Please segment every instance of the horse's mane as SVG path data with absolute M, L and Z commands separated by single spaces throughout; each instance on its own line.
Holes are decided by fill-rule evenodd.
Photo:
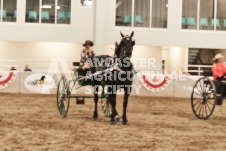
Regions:
M 118 57 L 118 56 L 120 52 L 121 46 L 121 41 L 119 45 L 116 41 L 115 45 L 115 49 L 114 56 L 115 58 Z

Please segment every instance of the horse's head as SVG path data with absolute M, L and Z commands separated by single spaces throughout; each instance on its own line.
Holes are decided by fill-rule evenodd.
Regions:
M 40 80 L 42 81 L 43 80 L 47 77 L 43 76 L 42 76 Z
M 117 58 L 121 58 L 121 59 L 125 58 L 129 58 L 132 56 L 133 48 L 134 44 L 135 46 L 135 40 L 133 38 L 134 32 L 132 32 L 130 36 L 127 35 L 125 36 L 121 33 L 122 38 L 121 41 L 119 45 L 116 42 L 116 49 L 115 53 Z

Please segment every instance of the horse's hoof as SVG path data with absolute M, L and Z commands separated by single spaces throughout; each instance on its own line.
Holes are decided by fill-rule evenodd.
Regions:
M 93 121 L 97 121 L 98 119 L 98 117 L 93 117 L 92 119 Z
M 116 120 L 116 122 L 119 122 L 120 121 L 120 117 L 117 117 Z
M 115 125 L 116 122 L 114 121 L 110 121 L 110 125 Z
M 123 126 L 124 125 L 128 125 L 129 124 L 128 121 L 122 121 Z

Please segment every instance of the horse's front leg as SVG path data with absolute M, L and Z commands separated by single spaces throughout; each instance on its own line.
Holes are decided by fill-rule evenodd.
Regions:
M 116 117 L 114 117 L 117 122 L 121 121 L 120 120 L 120 118 L 116 109 L 117 100 L 116 102 L 117 95 L 115 93 L 115 99 L 114 97 L 115 102 L 114 100 L 115 109 L 114 112 L 111 112 L 115 114 L 113 115 Z
M 123 119 L 122 123 L 123 125 L 127 125 L 128 123 L 127 117 L 126 114 L 126 110 L 128 102 L 128 100 L 131 90 L 131 88 L 126 88 L 128 87 L 124 88 L 125 92 L 124 96 L 123 109 L 123 114 L 122 119 Z
M 95 108 L 93 116 L 93 120 L 97 120 L 98 118 L 97 103 L 98 105 L 98 87 L 95 88 L 94 86 L 94 96 Z
M 117 110 L 115 108 L 115 118 L 118 123 L 120 120 L 120 116 L 118 114 Z
M 116 106 L 116 94 L 112 93 L 114 94 L 110 94 L 109 97 L 110 103 L 112 107 L 112 111 L 110 125 L 114 125 L 116 123 L 115 118 L 116 108 L 115 110 Z

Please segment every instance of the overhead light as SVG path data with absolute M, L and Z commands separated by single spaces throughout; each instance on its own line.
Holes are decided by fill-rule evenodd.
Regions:
M 86 1 L 88 0 L 84 1 L 84 6 L 92 6 L 92 1 Z
M 122 3 L 123 2 L 119 2 L 116 4 L 116 8 L 118 8 Z
M 166 8 L 167 7 L 170 5 L 166 4 Z
M 51 6 L 49 5 L 43 5 L 42 8 L 51 8 Z
M 56 6 L 56 9 L 60 9 L 60 6 Z

